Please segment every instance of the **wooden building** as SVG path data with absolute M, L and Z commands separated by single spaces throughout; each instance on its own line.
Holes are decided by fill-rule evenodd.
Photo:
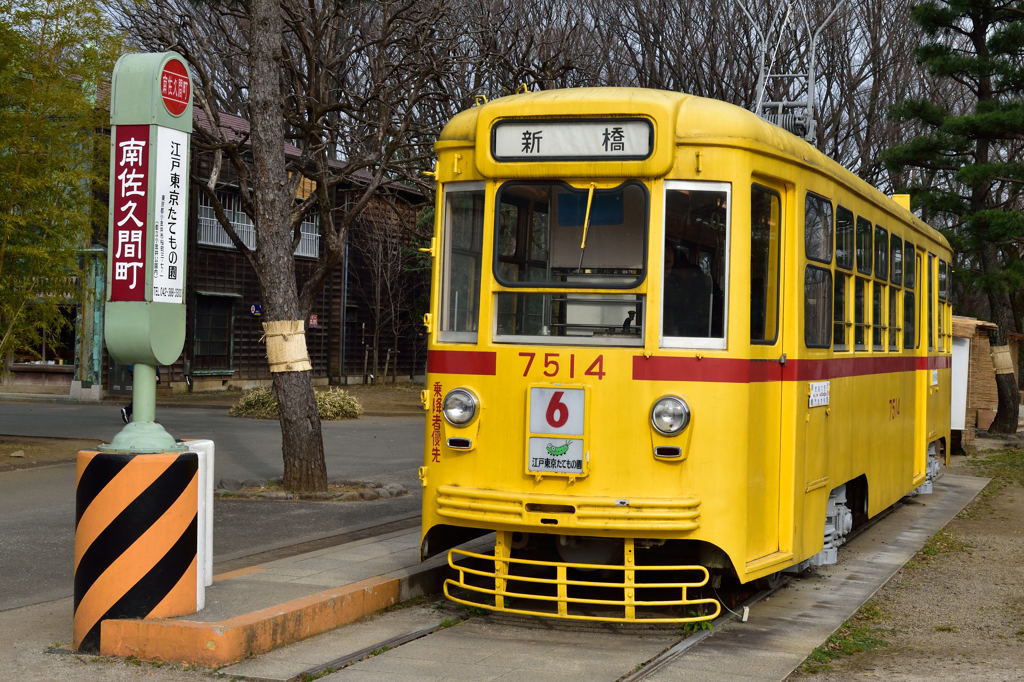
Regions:
M 210 199 L 194 185 L 190 189 L 185 344 L 180 358 L 171 367 L 161 367 L 160 390 L 202 391 L 244 388 L 270 383 L 261 319 L 262 305 L 258 279 L 247 258 L 235 247 L 215 216 Z M 361 295 L 360 283 L 373 280 L 375 269 L 359 244 L 382 231 L 405 241 L 410 221 L 414 221 L 423 198 L 411 192 L 394 201 L 370 206 L 364 218 L 350 229 L 345 256 L 327 278 L 306 321 L 306 339 L 315 385 L 362 383 L 370 372 L 363 361 L 373 356 L 373 331 L 381 322 Z M 406 377 L 424 374 L 425 340 L 409 322 L 420 319 L 426 307 L 421 310 L 402 310 L 397 339 L 392 333 L 389 344 L 377 349 L 378 357 L 392 346 L 390 372 Z M 238 236 L 249 249 L 256 246 L 255 226 L 242 209 L 240 194 L 225 165 L 217 194 Z M 323 249 L 317 216 L 311 215 L 301 225 L 301 240 L 295 252 L 297 278 L 300 284 L 311 274 Z M 104 355 L 104 386 L 107 393 L 126 394 L 131 391 L 131 371 Z M 221 124 L 242 135 L 249 129 L 246 120 L 222 113 Z M 200 177 L 209 177 L 210 158 L 193 153 L 193 172 Z M 402 291 L 419 288 L 417 272 L 401 274 L 402 282 L 390 285 Z M 203 112 L 196 108 L 196 126 L 209 126 Z M 345 187 L 337 192 L 338 203 L 345 202 Z M 290 146 L 285 152 L 296 156 L 300 150 Z M 415 252 L 415 244 L 404 247 Z

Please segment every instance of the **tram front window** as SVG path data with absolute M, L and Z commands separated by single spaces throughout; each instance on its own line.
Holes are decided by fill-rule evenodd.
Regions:
M 667 347 L 688 347 L 713 348 L 724 347 L 724 330 L 727 272 L 728 230 L 728 186 L 708 183 L 668 182 L 666 194 L 662 344 Z
M 499 190 L 496 203 L 494 273 L 498 282 L 506 288 L 523 287 L 551 289 L 631 289 L 643 282 L 649 203 L 647 191 L 642 184 L 630 181 L 612 189 L 576 188 L 561 182 L 508 182 Z M 495 293 L 496 340 L 513 342 L 584 343 L 600 345 L 640 345 L 645 296 L 637 294 L 568 292 L 527 292 L 503 291 Z
M 544 183 L 506 183 L 498 193 L 496 225 L 495 275 L 504 286 L 616 288 L 633 288 L 642 281 L 649 197 L 640 183 L 628 183 L 612 189 L 575 188 L 560 182 Z

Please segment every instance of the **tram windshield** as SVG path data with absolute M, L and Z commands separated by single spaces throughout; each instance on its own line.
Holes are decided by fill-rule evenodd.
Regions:
M 642 281 L 648 208 L 648 196 L 642 185 L 632 182 L 613 189 L 575 188 L 559 182 L 545 183 L 507 183 L 499 191 L 495 241 L 495 276 L 505 286 L 559 287 L 632 288 Z
M 507 182 L 497 196 L 494 273 L 497 280 L 506 287 L 594 289 L 624 289 L 638 286 L 643 280 L 649 207 L 648 194 L 642 184 L 630 182 L 612 189 L 576 188 L 560 182 Z M 523 342 L 542 339 L 546 342 L 567 342 L 624 345 L 639 345 L 644 296 L 631 294 L 502 292 L 496 294 L 496 339 Z

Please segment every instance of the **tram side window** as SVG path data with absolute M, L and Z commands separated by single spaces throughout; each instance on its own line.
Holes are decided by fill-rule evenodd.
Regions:
M 781 209 L 781 201 L 777 192 L 755 185 L 751 188 L 751 251 L 750 274 L 751 281 L 750 302 L 750 339 L 752 343 L 773 343 L 777 337 L 778 312 L 779 256 L 779 244 Z
M 927 261 L 927 311 L 928 319 L 927 323 L 928 339 L 928 350 L 935 350 L 935 322 L 934 311 L 935 285 L 934 266 L 935 256 L 929 253 Z
M 889 327 L 888 334 L 889 335 L 888 348 L 891 352 L 899 350 L 898 335 L 900 328 L 898 323 L 899 319 L 898 314 L 898 307 L 899 291 L 897 287 L 891 286 L 888 289 L 889 296 L 888 297 L 888 323 Z
M 689 341 L 663 341 L 664 345 L 672 347 L 708 347 L 707 339 L 724 339 L 727 236 L 727 210 L 728 196 L 726 192 L 671 187 L 667 184 L 665 208 L 664 274 L 662 326 L 663 336 L 693 340 Z M 721 345 L 716 340 L 712 345 Z
M 939 299 L 938 312 L 938 343 L 939 351 L 946 351 L 946 346 L 947 329 L 946 326 L 946 313 L 948 297 L 948 267 L 946 262 L 940 259 L 938 263 L 938 295 Z
M 898 286 L 903 283 L 903 242 L 896 234 L 890 234 L 890 281 L 892 285 L 889 288 L 889 314 L 888 318 L 889 328 L 889 342 L 888 347 L 890 351 L 899 351 L 899 343 L 898 334 L 902 329 L 899 324 L 898 306 L 900 297 Z
M 914 245 L 909 242 L 904 242 L 904 282 L 905 288 L 903 294 L 903 318 L 904 322 L 903 327 L 904 349 L 912 349 L 917 347 L 916 330 L 916 298 L 915 294 L 916 282 L 916 257 Z
M 836 271 L 834 285 L 833 347 L 837 350 L 847 350 L 847 328 L 849 324 L 846 318 L 846 291 L 850 277 L 840 271 Z
M 866 321 L 866 295 L 865 290 L 866 286 L 870 286 L 864 278 L 856 277 L 855 282 L 854 305 L 854 322 L 855 338 L 854 342 L 856 350 L 866 350 L 866 337 L 869 326 Z
M 847 270 L 853 269 L 854 264 L 854 216 L 851 210 L 839 205 L 836 211 L 836 265 Z
M 449 187 L 445 193 L 444 236 L 444 260 L 440 337 L 442 341 L 475 342 L 478 326 L 482 244 L 484 192 L 482 188 L 462 189 Z
M 875 248 L 874 269 L 876 277 L 880 280 L 885 281 L 889 279 L 888 255 L 889 251 L 889 242 L 887 230 L 880 226 L 875 226 Z
M 884 341 L 885 324 L 883 317 L 885 309 L 884 301 L 885 297 L 885 287 L 878 282 L 874 282 L 873 287 L 872 310 L 872 346 L 873 350 L 878 351 L 884 350 Z
M 857 268 L 858 272 L 867 275 L 872 274 L 872 225 L 870 221 L 858 216 L 856 226 L 856 235 L 857 241 L 856 252 Z
M 831 264 L 833 248 L 833 214 L 831 201 L 808 192 L 805 202 L 805 251 L 808 259 Z
M 855 226 L 854 215 L 852 211 L 840 205 L 836 210 L 836 266 L 834 288 L 833 345 L 836 350 L 847 350 L 849 346 L 849 328 L 853 325 L 848 318 L 847 305 L 851 277 L 840 269 L 853 270 L 855 258 Z
M 811 265 L 807 265 L 805 269 L 804 324 L 805 345 L 810 348 L 825 348 L 830 345 L 832 324 L 831 315 L 833 308 L 831 299 L 833 291 L 831 270 Z

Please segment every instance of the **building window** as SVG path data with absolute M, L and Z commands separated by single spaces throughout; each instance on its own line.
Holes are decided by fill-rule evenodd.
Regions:
M 231 369 L 231 350 L 233 315 L 233 297 L 202 295 L 196 295 L 195 327 L 192 364 L 193 369 L 201 370 L 212 369 Z
M 198 233 L 197 238 L 199 244 L 229 248 L 236 248 L 216 217 L 211 200 L 205 193 L 201 192 L 197 203 L 198 221 Z M 224 208 L 224 212 L 242 243 L 250 249 L 255 249 L 256 243 L 254 226 L 250 218 L 241 208 L 240 197 L 232 193 L 222 191 L 217 193 L 218 199 Z
M 234 244 L 217 219 L 212 203 L 206 193 L 200 192 L 197 204 L 198 227 L 197 238 L 199 244 L 234 249 Z M 256 250 L 256 236 L 254 224 L 241 207 L 241 199 L 237 194 L 222 190 L 217 196 L 231 225 L 241 241 L 250 250 Z M 301 235 L 300 242 L 295 251 L 296 256 L 317 258 L 319 254 L 320 233 L 319 226 L 319 216 L 307 214 L 300 227 Z
M 301 238 L 294 255 L 304 257 L 317 258 L 319 255 L 320 235 L 319 226 L 319 216 L 315 215 L 307 215 L 303 220 L 300 226 Z

